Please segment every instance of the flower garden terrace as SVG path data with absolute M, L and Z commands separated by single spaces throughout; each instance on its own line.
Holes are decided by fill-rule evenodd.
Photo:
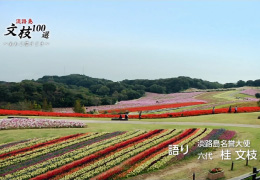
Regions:
M 51 179 L 120 179 L 135 176 L 139 174 L 150 172 L 163 168 L 170 164 L 173 164 L 187 158 L 195 156 L 198 152 L 202 152 L 208 149 L 198 145 L 198 140 L 230 140 L 235 136 L 236 132 L 223 129 L 195 128 L 187 129 L 158 129 L 146 131 L 142 130 L 130 131 L 125 131 L 103 132 L 98 133 L 94 132 L 82 133 L 59 137 L 31 139 L 2 144 L 0 146 L 0 179 L 32 179 L 36 180 Z M 177 154 L 173 154 L 169 153 L 169 145 L 173 146 L 184 147 L 184 151 Z
M 237 88 L 239 89 L 234 89 L 222 91 L 212 91 L 207 92 L 206 90 L 202 92 L 190 92 L 178 93 L 164 94 L 150 93 L 146 93 L 145 96 L 138 99 L 123 101 L 121 101 L 113 105 L 109 105 L 91 106 L 86 108 L 86 112 L 112 114 L 116 114 L 119 112 L 123 113 L 126 112 L 131 112 L 131 114 L 137 114 L 140 110 L 144 114 L 162 114 L 166 113 L 187 111 L 196 110 L 205 110 L 212 109 L 212 107 L 220 108 L 232 106 L 245 107 L 252 107 L 257 106 L 258 99 L 253 95 L 260 92 L 260 89 L 244 88 Z M 73 112 L 72 108 L 53 108 L 54 112 L 64 112 L 69 113 Z

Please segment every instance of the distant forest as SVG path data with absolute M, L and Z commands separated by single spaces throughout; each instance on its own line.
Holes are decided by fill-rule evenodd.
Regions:
M 110 105 L 122 100 L 129 100 L 139 98 L 143 96 L 145 92 L 164 93 L 176 93 L 190 88 L 205 89 L 211 89 L 230 88 L 248 86 L 260 86 L 260 79 L 253 81 L 254 80 L 244 81 L 240 80 L 236 83 L 231 83 L 221 84 L 217 82 L 211 82 L 199 79 L 196 79 L 188 77 L 182 77 L 152 80 L 143 79 L 131 80 L 125 80 L 118 82 L 114 82 L 110 80 L 94 78 L 83 75 L 75 74 L 64 76 L 45 76 L 37 80 L 24 80 L 17 83 L 0 81 L 0 108 L 9 109 L 32 109 L 36 110 L 39 109 L 48 110 L 52 107 L 70 107 L 74 106 L 76 100 L 80 100 L 82 104 L 86 106 L 99 105 Z

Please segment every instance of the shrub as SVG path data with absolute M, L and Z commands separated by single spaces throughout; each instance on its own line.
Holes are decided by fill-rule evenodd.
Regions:
M 73 111 L 76 113 L 86 113 L 85 107 L 83 106 L 81 106 L 80 100 L 76 100 L 74 106 Z

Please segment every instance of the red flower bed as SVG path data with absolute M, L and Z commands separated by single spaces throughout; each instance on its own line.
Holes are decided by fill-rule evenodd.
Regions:
M 68 164 L 61 167 L 40 175 L 36 177 L 31 179 L 32 180 L 42 180 L 50 178 L 54 176 L 65 172 L 72 168 L 74 168 L 85 163 L 100 157 L 108 153 L 117 149 L 125 146 L 129 144 L 130 143 L 135 142 L 144 138 L 146 138 L 150 136 L 159 132 L 161 131 L 159 130 L 154 130 L 144 134 L 133 138 L 123 142 L 121 142 L 112 146 L 99 151 L 91 155 L 85 157 L 79 160 L 74 161 Z
M 155 105 L 149 106 L 133 107 L 119 109 L 105 110 L 109 113 L 114 112 L 118 112 L 118 113 L 123 111 L 123 112 L 127 111 L 130 112 L 143 111 L 154 110 L 168 108 L 174 108 L 186 106 L 190 106 L 194 105 L 205 104 L 205 102 L 188 102 L 186 103 L 181 103 L 169 104 Z M 105 111 L 100 111 L 103 112 Z
M 130 166 L 134 164 L 138 161 L 144 158 L 161 149 L 177 141 L 182 139 L 187 136 L 195 130 L 193 129 L 189 129 L 187 130 L 186 130 L 181 134 L 168 140 L 163 142 L 158 145 L 148 149 L 141 153 L 127 160 L 121 164 L 112 168 L 109 170 L 104 172 L 93 178 L 90 179 L 92 180 L 103 180 L 107 179 L 116 174 L 121 172 L 124 168 Z
M 50 112 L 32 111 L 28 111 L 8 110 L 0 110 L 0 115 L 13 115 L 34 116 L 45 116 L 66 117 L 75 117 L 96 118 L 118 118 L 118 115 L 100 114 L 91 114 L 71 113 L 60 113 Z M 142 115 L 143 120 L 144 119 L 161 118 L 181 117 L 203 115 L 212 114 L 212 110 L 194 110 L 192 111 L 188 111 L 172 113 L 158 114 L 150 114 Z M 237 113 L 246 112 L 258 112 L 260 111 L 260 107 L 239 107 Z M 218 109 L 215 109 L 215 114 L 226 113 L 228 113 L 228 108 L 222 108 Z M 133 119 L 137 119 L 140 117 L 137 115 L 129 115 L 129 118 Z M 233 109 L 232 113 L 233 111 L 234 113 L 234 107 Z
M 142 118 L 147 119 L 160 118 L 183 117 L 192 116 L 205 115 L 212 114 L 212 110 L 195 110 L 191 111 L 188 111 L 172 113 L 160 114 L 150 114 L 142 115 Z M 258 112 L 260 111 L 260 107 L 239 107 L 237 113 L 248 112 Z M 226 108 L 222 108 L 218 109 L 215 109 L 215 114 L 228 113 L 228 109 Z M 139 118 L 138 115 L 130 115 L 129 118 L 131 118 L 135 119 Z M 231 112 L 234 112 L 234 108 L 233 111 Z
M 6 153 L 0 155 L 1 160 L 2 159 L 7 157 L 10 156 L 22 153 L 23 152 L 29 151 L 37 148 L 43 147 L 47 145 L 54 144 L 58 142 L 64 141 L 68 139 L 82 135 L 83 134 L 74 134 L 76 135 L 71 135 L 63 137 L 49 141 L 42 143 L 37 144 L 29 147 L 27 147 L 20 149 L 16 150 Z
M 72 113 L 65 113 L 47 112 L 37 111 L 19 110 L 8 110 L 0 109 L 0 115 L 13 115 L 30 116 L 46 116 L 63 117 L 79 117 L 94 118 L 92 117 L 99 118 L 108 118 L 119 117 L 116 115 L 98 114 L 90 114 Z

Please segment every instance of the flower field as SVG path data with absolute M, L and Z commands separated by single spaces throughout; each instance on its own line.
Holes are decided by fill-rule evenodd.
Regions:
M 255 96 L 256 93 L 260 93 L 260 90 L 258 89 L 247 89 L 240 92 L 240 93 L 248 95 Z
M 107 105 L 93 106 L 87 107 L 86 111 L 89 112 L 89 111 L 98 110 L 99 112 L 110 111 L 111 113 L 111 110 L 116 111 L 122 111 L 127 110 L 131 112 L 133 111 L 148 110 L 155 110 L 154 106 L 158 106 L 158 108 L 168 108 L 163 106 L 161 107 L 159 106 L 163 105 L 167 105 L 169 109 L 172 105 L 173 107 L 190 106 L 184 104 L 187 103 L 191 103 L 190 105 L 196 105 L 196 103 L 200 104 L 207 103 L 207 101 L 194 98 L 197 96 L 206 93 L 204 92 L 196 92 L 180 93 L 162 94 L 146 92 L 144 97 L 142 97 L 138 99 L 131 100 L 121 101 L 113 105 Z M 72 113 L 74 109 L 70 108 L 53 108 L 54 112 Z M 174 106 L 178 104 L 182 106 Z M 142 109 L 145 107 L 147 109 Z
M 88 111 L 96 109 L 97 110 L 102 111 L 114 109 L 124 109 L 140 107 L 150 106 L 166 104 L 178 104 L 196 102 L 202 103 L 206 103 L 206 101 L 197 99 L 195 99 L 195 96 L 205 93 L 203 92 L 198 92 L 180 93 L 162 94 L 146 92 L 144 97 L 142 97 L 138 99 L 123 101 L 121 101 L 114 105 L 94 106 L 88 107 Z
M 29 119 L 17 118 L 13 118 L 11 119 L 4 119 L 0 121 L 0 129 L 14 129 L 33 128 L 81 128 L 85 126 L 85 124 L 84 123 L 68 121 L 59 121 L 43 119 Z
M 35 180 L 52 179 L 52 180 L 59 179 L 103 179 L 120 179 L 138 175 L 138 174 L 156 170 L 165 167 L 168 163 L 173 163 L 191 155 L 195 155 L 203 149 L 197 145 L 198 140 L 207 140 L 230 139 L 235 135 L 235 131 L 227 131 L 223 129 L 194 128 L 185 130 L 171 129 L 159 129 L 148 131 L 140 131 L 142 130 L 123 132 L 124 131 L 93 133 L 84 133 L 61 137 L 33 139 L 16 142 L 8 143 L 0 145 L 0 179 L 4 180 L 11 179 L 31 179 Z M 187 153 L 176 155 L 169 155 L 169 145 L 182 145 Z
M 188 102 L 184 103 L 181 103 L 169 104 L 155 105 L 149 106 L 133 107 L 117 109 L 106 110 L 106 112 L 110 113 L 113 112 L 118 112 L 116 113 L 123 112 L 129 112 L 146 111 L 155 110 L 169 108 L 173 108 L 189 106 L 197 105 L 202 104 L 206 104 L 203 102 Z M 101 113 L 105 111 L 100 111 Z
M 205 89 L 203 92 L 186 92 L 166 94 L 161 94 L 146 92 L 144 96 L 137 99 L 124 101 L 120 101 L 112 105 L 106 105 L 90 106 L 86 107 L 86 113 L 106 113 L 110 114 L 123 113 L 127 111 L 132 113 L 130 114 L 136 114 L 140 111 L 143 111 L 143 114 L 158 114 L 168 112 L 180 111 L 199 110 L 203 110 L 210 109 L 214 106 L 219 107 L 219 108 L 224 106 L 229 107 L 230 105 L 234 107 L 237 105 L 240 107 L 244 107 L 251 106 L 249 107 L 258 106 L 255 102 L 260 101 L 253 96 L 259 91 L 259 89 L 247 88 L 249 89 L 240 88 L 238 89 L 229 90 L 221 91 L 211 91 L 207 92 Z M 73 113 L 73 108 L 69 107 L 64 108 L 53 108 L 53 111 L 59 113 Z
M 12 115 L 33 116 L 46 116 L 67 117 L 75 117 L 96 118 L 118 118 L 118 115 L 106 114 L 91 114 L 71 113 L 65 113 L 47 112 L 35 111 L 31 111 L 5 110 L 1 110 L 0 108 L 0 115 Z M 169 118 L 180 117 L 195 116 L 212 114 L 212 110 L 193 110 L 191 111 L 175 112 L 171 113 L 157 114 L 146 114 L 142 115 L 143 120 L 144 119 L 159 118 Z M 260 111 L 260 107 L 239 107 L 237 113 L 250 112 L 258 112 Z M 220 109 L 215 109 L 215 114 L 228 113 L 228 108 L 218 108 Z M 131 119 L 137 119 L 140 117 L 137 115 L 129 115 L 130 120 Z M 234 108 L 233 107 L 232 112 L 233 113 L 234 112 Z

